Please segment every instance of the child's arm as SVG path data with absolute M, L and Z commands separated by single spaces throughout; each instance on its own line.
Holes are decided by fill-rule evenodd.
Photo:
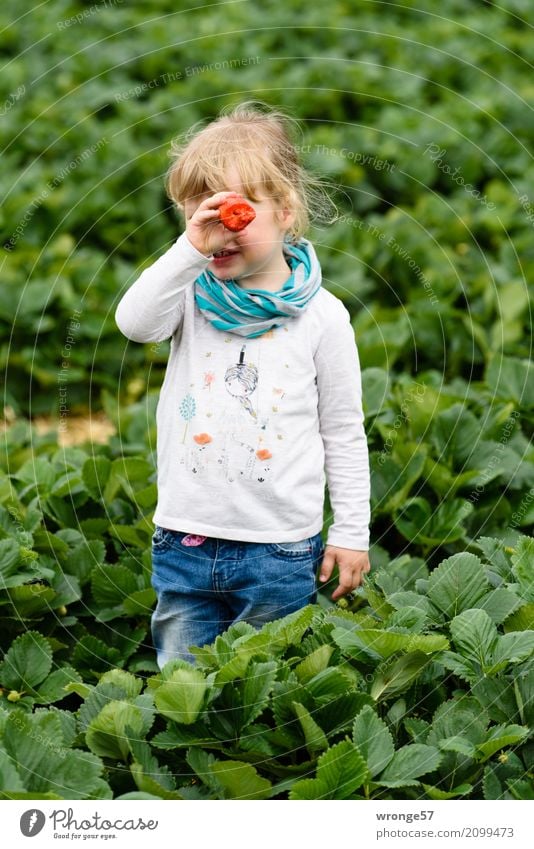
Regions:
M 329 311 L 324 317 L 321 336 L 315 356 L 317 374 L 319 425 L 325 451 L 325 470 L 334 520 L 328 531 L 327 545 L 363 552 L 369 549 L 370 489 L 369 456 L 363 417 L 360 362 L 349 313 L 340 300 L 329 302 Z
M 159 342 L 171 337 L 182 321 L 185 295 L 185 291 L 206 268 L 213 252 L 223 248 L 228 239 L 228 232 L 220 222 L 219 207 L 234 192 L 220 192 L 206 199 L 198 205 L 187 224 L 186 230 L 167 251 L 141 274 L 121 299 L 115 313 L 116 324 L 125 336 L 135 342 Z
M 184 232 L 167 251 L 141 274 L 124 295 L 118 305 L 115 314 L 115 321 L 121 332 L 130 340 L 143 343 L 163 341 L 173 335 L 182 320 L 185 290 L 205 269 L 210 259 L 199 252 L 190 242 Z

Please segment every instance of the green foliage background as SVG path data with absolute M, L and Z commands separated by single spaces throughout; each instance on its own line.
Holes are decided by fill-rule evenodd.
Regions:
M 447 0 L 437 6 L 334 0 L 325 8 L 308 3 L 249 0 L 207 6 L 202 2 L 43 3 L 22 16 L 16 0 L 5 0 L 0 11 L 3 69 L 0 82 L 1 191 L 0 354 L 4 375 L 3 409 L 13 424 L 4 436 L 0 490 L 1 620 L 0 790 L 10 799 L 32 793 L 70 798 L 123 796 L 138 792 L 165 798 L 302 798 L 531 798 L 533 674 L 531 656 L 534 497 L 532 303 L 534 201 L 532 44 L 526 0 L 506 0 L 500 4 Z M 214 118 L 222 106 L 250 98 L 281 106 L 301 121 L 302 160 L 329 182 L 340 219 L 310 231 L 322 264 L 325 284 L 351 311 L 363 371 L 364 401 L 372 467 L 372 564 L 376 578 L 342 614 L 321 592 L 321 610 L 304 614 L 303 627 L 278 625 L 265 639 L 236 631 L 201 657 L 206 699 L 195 706 L 174 695 L 196 685 L 179 666 L 158 678 L 149 636 L 151 519 L 155 504 L 155 406 L 167 359 L 168 343 L 141 346 L 124 340 L 114 322 L 115 307 L 131 282 L 175 240 L 182 224 L 163 188 L 170 140 L 199 120 Z M 106 446 L 57 447 L 57 433 L 37 435 L 30 417 L 59 414 L 58 373 L 67 377 L 68 414 L 104 409 L 118 430 Z M 63 741 L 55 788 L 43 775 L 36 781 L 12 765 L 13 727 L 20 753 L 35 736 Z M 486 589 L 486 596 L 459 592 L 450 610 L 436 588 L 434 574 L 454 583 L 456 556 Z M 334 749 L 355 780 L 344 788 L 333 773 Z M 345 721 L 337 726 L 324 705 L 341 698 Z M 378 764 L 361 741 L 371 730 L 380 742 Z M 178 749 L 182 774 L 191 776 L 186 791 L 173 780 Z M 235 714 L 231 730 L 215 719 L 230 706 Z M 254 695 L 264 713 L 251 719 L 245 709 Z M 156 717 L 155 737 L 141 717 L 150 707 Z M 429 637 L 418 648 L 402 638 L 411 633 Z M 78 782 L 64 763 L 67 749 L 77 765 Z M 291 764 L 282 756 L 291 746 L 302 751 Z M 228 777 L 238 760 L 242 766 L 237 784 Z M 272 649 L 273 633 L 284 634 L 280 651 Z M 256 719 L 251 746 L 241 742 Z M 485 689 L 475 685 L 481 674 L 491 679 Z M 302 670 L 308 652 L 317 664 Z M 255 769 L 262 757 L 271 767 Z

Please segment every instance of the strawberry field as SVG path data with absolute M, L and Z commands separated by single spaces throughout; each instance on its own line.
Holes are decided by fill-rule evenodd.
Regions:
M 0 12 L 4 35 L 0 133 L 3 153 L 2 258 L 0 317 L 4 425 L 0 462 L 0 793 L 3 799 L 534 799 L 534 368 L 531 360 L 534 197 L 532 193 L 531 41 L 521 0 L 494 5 L 446 0 L 436 16 L 415 6 L 331 2 L 329 26 L 320 7 L 269 3 L 252 2 L 205 7 L 202 3 L 43 4 L 12 26 L 20 11 L 8 0 Z M 324 284 L 350 308 L 362 367 L 364 407 L 372 470 L 372 572 L 350 602 L 331 603 L 335 579 L 319 591 L 319 603 L 257 630 L 242 622 L 196 652 L 196 666 L 175 660 L 159 671 L 150 638 L 152 518 L 156 502 L 155 411 L 170 344 L 128 344 L 114 323 L 114 307 L 141 270 L 168 248 L 182 227 L 162 187 L 171 137 L 245 96 L 280 105 L 301 120 L 301 158 L 328 181 L 339 217 L 330 227 L 318 222 L 310 233 L 323 267 Z M 104 414 L 115 432 L 103 442 L 65 440 L 73 417 Z M 36 417 L 47 417 L 49 429 L 36 428 Z M 324 533 L 333 518 L 327 501 Z

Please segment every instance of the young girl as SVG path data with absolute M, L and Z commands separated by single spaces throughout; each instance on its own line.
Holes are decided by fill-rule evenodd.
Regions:
M 342 302 L 321 285 L 321 269 L 312 243 L 303 237 L 320 184 L 300 166 L 291 137 L 291 118 L 262 104 L 243 103 L 201 129 L 193 128 L 180 146 L 174 145 L 167 183 L 168 195 L 185 214 L 186 228 L 174 244 L 137 279 L 120 301 L 114 318 L 126 338 L 143 343 L 171 339 L 170 356 L 157 407 L 158 498 L 152 544 L 153 577 L 158 602 L 151 621 L 159 667 L 175 656 L 194 662 L 190 646 L 208 644 L 238 619 L 258 627 L 316 601 L 316 573 L 320 562 L 320 581 L 328 581 L 337 562 L 340 582 L 331 596 L 334 600 L 356 588 L 369 568 L 369 459 L 363 421 L 359 359 L 348 312 Z M 220 204 L 239 195 L 254 208 L 257 217 L 238 233 L 226 229 L 220 219 Z M 326 482 L 334 515 L 325 547 L 321 536 Z

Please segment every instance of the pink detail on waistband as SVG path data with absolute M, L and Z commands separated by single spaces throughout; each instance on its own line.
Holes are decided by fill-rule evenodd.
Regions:
M 199 546 L 208 538 L 205 536 L 191 534 L 188 534 L 182 539 L 181 544 L 187 546 Z

